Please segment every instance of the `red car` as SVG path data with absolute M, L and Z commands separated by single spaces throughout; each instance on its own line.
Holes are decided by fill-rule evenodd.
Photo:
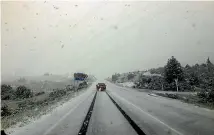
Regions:
M 99 83 L 96 85 L 96 89 L 99 90 L 103 91 L 106 90 L 106 84 L 104 83 Z

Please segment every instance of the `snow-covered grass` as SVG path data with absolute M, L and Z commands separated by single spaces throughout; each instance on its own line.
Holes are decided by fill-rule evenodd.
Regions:
M 179 93 L 172 93 L 156 92 L 155 95 L 156 95 L 169 98 L 174 99 L 176 99 L 187 103 L 196 104 L 194 105 L 210 109 L 214 109 L 214 103 L 205 101 L 204 99 L 199 97 L 195 94 L 191 93 L 193 94 L 189 93 L 190 94 L 186 93 L 187 94 Z
M 11 113 L 12 111 L 12 115 L 1 117 L 1 129 L 5 129 L 13 127 L 20 127 L 25 125 L 35 119 L 37 119 L 43 115 L 49 112 L 54 108 L 65 102 L 71 98 L 76 97 L 74 96 L 78 95 L 84 91 L 84 88 L 81 90 L 76 91 L 72 90 L 73 91 L 68 90 L 65 95 L 58 96 L 53 99 L 53 97 L 50 97 L 49 93 L 48 92 L 42 95 L 36 96 L 32 98 L 14 101 L 4 100 L 4 103 L 7 104 L 10 110 Z M 90 83 L 87 85 L 89 86 L 92 84 Z M 20 107 L 21 103 L 23 107 Z

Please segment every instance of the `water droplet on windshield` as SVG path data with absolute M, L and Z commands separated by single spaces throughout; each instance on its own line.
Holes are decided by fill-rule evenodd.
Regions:
M 192 27 L 195 28 L 196 26 L 195 22 L 194 24 L 193 22 Z
M 60 8 L 53 5 L 54 9 L 58 10 Z
M 115 25 L 113 28 L 116 30 L 118 29 L 118 26 Z

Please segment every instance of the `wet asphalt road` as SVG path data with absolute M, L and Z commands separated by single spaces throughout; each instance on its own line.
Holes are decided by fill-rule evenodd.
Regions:
M 129 88 L 125 88 L 117 86 L 106 81 L 107 87 L 107 91 L 111 96 L 139 127 L 148 135 L 213 135 L 214 131 L 214 111 L 209 110 L 191 105 L 183 103 L 179 101 L 157 96 L 152 96 L 145 92 L 140 92 Z M 11 134 L 16 135 L 77 135 L 81 127 L 93 98 L 96 91 L 95 86 L 97 82 L 95 82 L 86 92 L 72 99 L 68 102 L 57 108 L 51 113 L 22 128 L 18 128 Z M 86 134 L 89 135 L 137 135 L 135 131 L 122 114 L 116 107 L 105 92 L 98 92 Z

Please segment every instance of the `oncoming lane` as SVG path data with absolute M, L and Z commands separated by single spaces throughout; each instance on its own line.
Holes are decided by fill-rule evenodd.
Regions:
M 109 93 L 113 98 L 120 106 L 138 125 L 147 135 L 160 135 L 158 134 L 165 135 L 196 135 L 194 134 L 201 135 L 213 135 L 214 129 L 214 115 L 213 111 L 207 111 L 202 108 L 193 106 L 192 104 L 186 104 L 179 101 L 165 98 L 161 97 L 156 97 L 150 96 L 145 92 L 139 92 L 133 89 L 120 87 L 110 83 L 106 82 L 108 89 Z

